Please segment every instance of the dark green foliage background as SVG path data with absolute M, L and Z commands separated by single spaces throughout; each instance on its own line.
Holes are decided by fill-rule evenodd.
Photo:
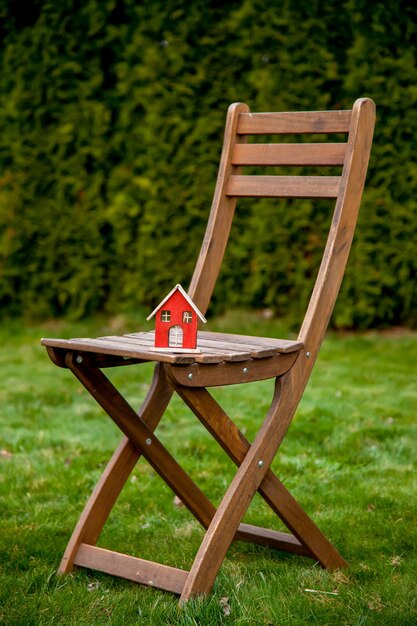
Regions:
M 253 111 L 350 108 L 357 97 L 368 95 L 376 101 L 378 116 L 372 159 L 355 242 L 334 319 L 335 326 L 360 327 L 417 322 L 417 219 L 416 204 L 417 170 L 413 141 L 417 128 L 417 7 L 406 1 L 367 2 L 360 0 L 231 1 L 222 3 L 206 0 L 179 1 L 133 0 L 35 1 L 30 4 L 0 0 L 1 71 L 0 80 L 0 302 L 4 314 L 35 316 L 83 316 L 105 308 L 109 312 L 153 306 L 177 281 L 187 285 L 196 259 L 213 193 L 227 106 L 234 101 L 246 101 Z M 289 206 L 277 201 L 239 206 L 228 255 L 210 313 L 234 306 L 269 307 L 276 315 L 300 317 L 312 285 L 312 268 L 320 259 L 329 207 L 302 201 Z

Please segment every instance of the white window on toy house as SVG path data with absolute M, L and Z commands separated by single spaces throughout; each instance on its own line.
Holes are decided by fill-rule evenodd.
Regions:
M 161 315 L 161 321 L 164 322 L 169 322 L 171 319 L 171 311 L 169 310 L 162 310 Z
M 185 323 L 191 323 L 192 321 L 192 312 L 190 311 L 185 311 L 183 312 L 182 321 Z

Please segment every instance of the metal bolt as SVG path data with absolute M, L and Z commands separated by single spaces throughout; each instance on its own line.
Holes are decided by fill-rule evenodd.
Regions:
M 263 460 L 260 460 L 258 463 L 258 467 L 261 468 L 265 465 L 264 464 Z
M 247 367 L 244 367 L 242 371 L 243 371 L 244 374 L 247 374 L 249 370 L 248 369 Z
M 145 442 L 147 446 L 151 445 L 152 441 L 152 439 L 151 438 L 147 438 Z
M 82 364 L 83 360 L 83 357 L 80 355 L 76 357 L 76 363 L 78 364 Z
M 307 351 L 306 354 L 306 358 L 310 358 L 311 354 L 310 351 Z
M 193 374 L 191 373 L 188 374 L 188 379 L 191 380 L 193 379 Z

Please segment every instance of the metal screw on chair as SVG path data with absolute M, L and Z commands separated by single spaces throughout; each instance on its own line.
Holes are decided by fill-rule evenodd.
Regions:
M 242 371 L 243 371 L 244 374 L 247 374 L 249 370 L 248 369 L 247 367 L 244 367 Z
M 151 438 L 147 438 L 145 442 L 147 446 L 151 445 L 152 441 L 152 439 Z
M 306 354 L 306 358 L 310 358 L 311 354 L 310 351 L 307 351 Z
M 193 379 L 193 374 L 191 373 L 188 374 L 188 379 L 191 380 Z
M 80 355 L 76 357 L 76 363 L 78 364 L 82 364 L 83 362 L 83 357 Z
M 258 467 L 261 468 L 265 465 L 264 464 L 263 460 L 260 460 L 258 463 Z

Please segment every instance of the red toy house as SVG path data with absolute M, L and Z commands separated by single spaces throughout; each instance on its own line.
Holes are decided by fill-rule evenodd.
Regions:
M 147 318 L 149 321 L 155 314 L 155 350 L 168 350 L 176 352 L 182 351 L 191 352 L 189 351 L 198 352 L 197 345 L 197 338 L 198 318 L 206 324 L 206 320 L 181 286 L 177 284 Z

